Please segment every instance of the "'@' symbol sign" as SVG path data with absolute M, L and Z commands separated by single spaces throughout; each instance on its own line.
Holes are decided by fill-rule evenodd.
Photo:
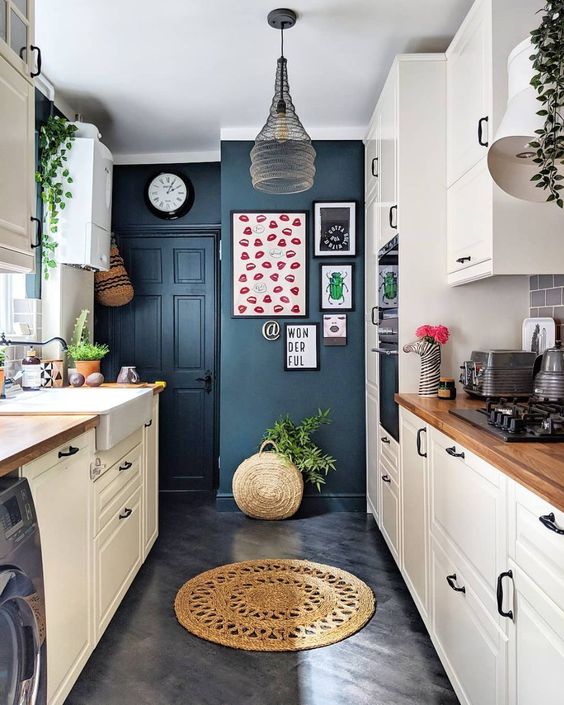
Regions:
M 269 341 L 274 341 L 280 338 L 281 330 L 280 325 L 277 321 L 273 320 L 269 320 L 264 323 L 262 327 L 262 333 L 265 339 Z

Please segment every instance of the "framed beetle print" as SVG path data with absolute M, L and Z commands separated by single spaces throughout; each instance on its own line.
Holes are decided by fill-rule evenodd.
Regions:
M 320 369 L 319 358 L 319 323 L 307 323 L 301 324 L 285 323 L 285 344 L 284 348 L 285 354 L 284 371 L 316 371 Z
M 320 264 L 320 309 L 323 311 L 354 311 L 354 264 L 324 264 Z
M 237 211 L 231 213 L 232 255 L 232 317 L 272 318 L 277 317 L 307 317 L 308 286 L 307 271 L 307 213 L 302 211 L 270 212 L 266 211 Z
M 340 257 L 356 255 L 356 218 L 357 205 L 355 201 L 347 201 L 343 202 L 314 202 L 314 257 Z

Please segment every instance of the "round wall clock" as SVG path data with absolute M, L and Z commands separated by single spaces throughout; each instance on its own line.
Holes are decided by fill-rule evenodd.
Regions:
M 194 190 L 191 180 L 185 175 L 172 171 L 158 173 L 150 178 L 145 187 L 145 201 L 150 211 L 162 219 L 176 219 L 187 214 L 194 203 Z

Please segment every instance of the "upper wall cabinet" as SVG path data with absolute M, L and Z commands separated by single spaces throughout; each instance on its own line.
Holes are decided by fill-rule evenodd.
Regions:
M 39 57 L 39 51 L 34 45 L 34 0 L 0 0 L 0 54 L 24 76 L 29 77 L 40 68 L 37 64 Z
M 447 271 L 449 284 L 456 285 L 499 274 L 549 273 L 560 270 L 564 265 L 564 252 L 560 234 L 564 225 L 564 213 L 552 204 L 528 202 L 511 197 L 496 186 L 487 169 L 487 152 L 506 109 L 507 95 L 507 59 L 511 51 L 539 22 L 537 0 L 477 0 L 447 50 Z

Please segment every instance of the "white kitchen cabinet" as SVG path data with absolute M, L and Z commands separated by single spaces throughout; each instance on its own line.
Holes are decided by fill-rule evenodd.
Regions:
M 158 460 L 159 454 L 159 394 L 153 396 L 152 409 L 152 417 L 150 423 L 145 425 L 143 436 L 143 502 L 144 506 L 143 513 L 143 560 L 147 556 L 158 536 L 158 499 L 159 477 L 158 472 L 159 464 Z
M 401 530 L 402 536 L 401 567 L 404 578 L 421 613 L 426 616 L 428 608 L 428 577 L 427 573 L 429 556 L 428 495 L 427 426 L 417 417 L 404 409 L 400 409 L 400 462 Z
M 38 56 L 37 49 L 31 49 L 34 45 L 34 16 L 35 4 L 34 0 L 0 0 L 0 56 L 4 57 L 22 76 L 31 79 L 31 73 L 37 70 L 36 62 Z
M 398 64 L 395 64 L 392 68 L 379 100 L 381 118 L 380 137 L 379 180 L 380 242 L 380 248 L 398 234 L 398 199 L 397 176 L 398 148 L 398 105 L 399 79 L 400 73 Z
M 35 214 L 34 143 L 34 86 L 0 55 L 0 152 L 2 156 L 0 163 L 0 272 L 29 272 L 33 270 L 34 264 L 32 241 L 35 235 L 35 226 L 31 219 Z
M 373 390 L 377 390 L 379 383 L 378 363 L 380 357 L 372 351 L 378 347 L 379 338 L 378 331 L 378 292 L 379 276 L 378 263 L 379 241 L 379 207 L 377 201 L 371 201 L 366 210 L 365 272 L 365 350 L 366 372 L 366 384 L 371 386 Z
M 90 465 L 94 452 L 94 431 L 92 430 L 22 468 L 21 474 L 28 479 L 36 509 L 41 539 L 45 588 L 48 655 L 47 665 L 48 705 L 62 705 L 90 655 L 94 645 L 92 602 L 92 514 Z
M 381 114 L 377 110 L 373 117 L 368 134 L 365 140 L 365 202 L 367 206 L 373 202 L 379 200 L 379 179 L 381 139 Z
M 507 195 L 493 181 L 487 168 L 487 151 L 494 138 L 506 108 L 507 96 L 507 59 L 511 50 L 538 24 L 538 3 L 534 0 L 476 0 L 447 51 L 447 280 L 450 285 L 458 285 L 496 275 L 509 275 L 553 272 L 564 266 L 564 252 L 558 234 L 564 226 L 564 213 L 551 204 L 526 202 Z
M 381 509 L 380 520 L 380 529 L 397 564 L 400 565 L 401 538 L 401 528 L 400 523 L 401 517 L 400 494 L 399 457 L 399 445 L 386 431 L 383 427 L 379 425 L 378 442 L 378 472 L 380 476 Z
M 377 390 L 374 392 L 368 390 L 366 396 L 366 446 L 367 468 L 367 506 L 368 512 L 372 513 L 377 523 L 379 523 L 380 509 L 380 478 L 378 472 L 378 401 Z

